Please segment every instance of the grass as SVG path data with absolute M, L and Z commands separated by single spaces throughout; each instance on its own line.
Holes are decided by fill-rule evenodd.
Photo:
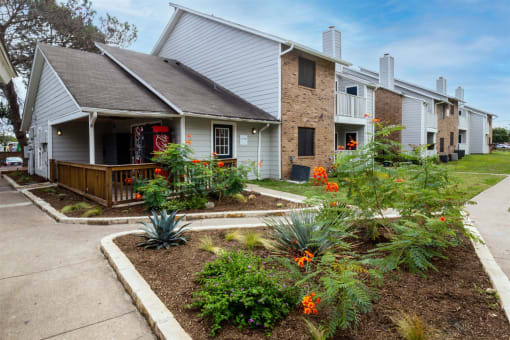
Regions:
M 426 340 L 431 339 L 431 334 L 432 332 L 426 324 L 415 314 L 411 315 L 404 313 L 400 313 L 400 314 L 391 318 L 395 325 L 396 325 L 398 334 L 405 340 Z
M 468 155 L 458 161 L 447 163 L 445 166 L 449 167 L 452 171 L 461 172 L 475 172 L 482 173 L 505 174 L 510 174 L 510 152 L 504 151 L 495 151 L 490 154 L 480 154 Z
M 506 173 L 510 174 L 510 152 L 497 151 L 492 154 L 478 155 L 470 155 L 465 157 L 460 161 L 448 163 L 450 170 L 451 179 L 456 183 L 460 184 L 465 191 L 467 199 L 471 199 L 483 191 L 503 180 L 505 176 L 491 174 L 491 172 L 496 173 Z M 325 186 L 315 186 L 310 182 L 301 184 L 297 184 L 284 181 L 266 179 L 261 181 L 250 181 L 254 184 L 271 189 L 304 196 L 308 198 L 326 196 Z M 340 198 L 345 197 L 346 192 L 340 185 L 338 195 Z M 475 175 L 468 172 L 476 172 L 485 173 Z M 336 179 L 330 179 L 330 181 L 336 182 Z
M 64 206 L 61 210 L 61 212 L 65 214 L 76 211 L 80 210 L 91 209 L 92 207 L 88 204 L 85 202 L 80 202 L 78 203 Z

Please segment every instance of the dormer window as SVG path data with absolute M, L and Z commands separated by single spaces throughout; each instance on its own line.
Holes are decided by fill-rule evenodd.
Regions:
M 299 85 L 311 88 L 315 88 L 315 75 L 316 69 L 315 62 L 311 60 L 299 57 L 299 66 L 298 83 Z

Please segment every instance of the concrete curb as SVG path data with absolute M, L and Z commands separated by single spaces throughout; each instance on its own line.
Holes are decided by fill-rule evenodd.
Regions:
M 507 318 L 510 322 L 510 280 L 503 271 L 494 258 L 487 245 L 483 242 L 483 238 L 470 218 L 466 215 L 464 218 L 464 223 L 467 229 L 472 232 L 475 236 L 479 238 L 482 242 L 471 241 L 478 257 L 490 279 L 494 289 L 496 290 L 501 304 Z
M 21 185 L 17 184 L 14 180 L 7 175 L 6 174 L 2 174 L 2 176 L 8 183 L 10 185 L 15 189 L 17 190 L 30 189 L 35 189 L 45 187 L 51 184 L 50 182 L 45 182 L 37 183 L 29 185 Z
M 102 239 L 100 248 L 106 258 L 116 273 L 120 281 L 128 293 L 132 298 L 137 308 L 146 319 L 153 331 L 159 339 L 188 340 L 192 339 L 183 329 L 168 309 L 152 290 L 148 284 L 135 268 L 123 252 L 114 244 L 113 239 L 120 236 L 137 233 L 132 231 L 113 234 Z
M 17 189 L 21 192 L 31 201 L 42 210 L 58 222 L 62 223 L 73 224 L 103 225 L 120 224 L 132 224 L 142 222 L 150 222 L 149 216 L 114 217 L 92 217 L 88 218 L 74 217 L 68 217 L 57 210 L 44 200 L 30 192 L 30 190 L 54 186 L 55 184 L 41 186 L 34 188 Z M 183 221 L 188 221 L 223 218 L 244 218 L 257 217 L 280 216 L 285 216 L 292 212 L 296 212 L 317 209 L 317 207 L 305 207 L 307 208 L 270 210 L 246 211 L 213 212 L 205 213 L 178 214 L 177 216 L 185 216 Z M 286 200 L 288 199 L 284 197 L 277 197 Z M 264 192 L 259 194 L 266 195 Z

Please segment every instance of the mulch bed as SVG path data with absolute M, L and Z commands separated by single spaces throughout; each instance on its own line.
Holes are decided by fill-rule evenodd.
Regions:
M 215 207 L 210 209 L 198 209 L 183 211 L 181 213 L 198 213 L 219 212 L 236 211 L 267 210 L 290 209 L 304 207 L 305 205 L 258 194 L 253 192 L 243 192 L 244 196 L 255 195 L 255 198 L 249 200 L 245 203 L 240 203 L 228 197 L 225 198 L 220 201 L 212 199 L 210 201 L 214 202 Z M 44 200 L 57 210 L 60 211 L 63 207 L 81 202 L 85 202 L 93 206 L 100 206 L 95 202 L 66 189 L 59 187 L 46 188 L 33 190 L 31 192 Z M 102 210 L 102 214 L 97 217 L 117 217 L 140 216 L 148 216 L 150 213 L 143 204 L 120 208 L 116 207 L 108 208 L 101 206 Z M 84 211 L 74 211 L 65 215 L 71 217 L 81 217 Z
M 375 340 L 400 339 L 390 318 L 398 312 L 415 313 L 431 327 L 437 331 L 437 339 L 480 339 L 493 340 L 508 339 L 510 335 L 510 325 L 494 297 L 483 292 L 492 285 L 469 241 L 465 240 L 464 245 L 448 250 L 446 254 L 450 260 L 438 260 L 434 263 L 441 271 L 428 273 L 426 279 L 404 272 L 387 274 L 383 285 L 379 292 L 381 297 L 374 305 L 373 311 L 362 316 L 358 329 L 339 331 L 333 339 L 352 340 Z M 200 249 L 200 238 L 208 234 L 216 246 L 229 248 L 234 244 L 223 239 L 228 230 L 214 231 L 190 232 L 188 244 L 166 250 L 146 250 L 135 246 L 143 239 L 130 235 L 120 237 L 114 240 L 149 284 L 153 290 L 174 315 L 182 327 L 195 339 L 209 339 L 210 322 L 198 315 L 198 311 L 186 309 L 186 305 L 192 302 L 192 292 L 200 287 L 193 281 L 193 274 L 200 271 L 205 263 L 212 260 L 214 255 Z M 272 332 L 270 339 L 308 340 L 309 336 L 302 320 L 302 313 L 295 311 L 288 315 Z M 225 325 L 215 338 L 222 339 L 269 339 L 262 331 L 244 329 L 240 331 L 232 325 Z M 310 317 L 318 323 L 321 319 L 319 315 Z M 268 233 L 267 228 L 256 228 L 264 233 Z M 360 244 L 364 251 L 370 245 Z
M 18 184 L 23 186 L 33 184 L 47 182 L 48 180 L 44 178 L 37 175 L 30 175 L 29 176 L 28 171 L 12 171 L 8 172 L 1 172 L 5 175 L 6 175 L 12 179 Z

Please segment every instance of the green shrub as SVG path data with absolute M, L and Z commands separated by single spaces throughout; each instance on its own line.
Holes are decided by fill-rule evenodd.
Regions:
M 300 212 L 296 213 L 292 212 L 289 216 L 282 219 L 266 219 L 266 225 L 273 230 L 274 247 L 281 252 L 294 255 L 303 254 L 306 249 L 317 256 L 322 254 L 326 251 L 335 247 L 337 244 L 333 241 L 329 239 L 329 232 L 327 224 L 318 220 L 315 212 Z
M 165 210 L 188 210 L 201 209 L 205 209 L 207 201 L 208 201 L 206 197 L 200 196 L 194 196 L 184 200 L 175 199 L 165 202 L 164 206 Z
M 138 244 L 137 247 L 143 247 L 146 249 L 167 249 L 173 246 L 177 246 L 187 241 L 186 237 L 182 235 L 187 229 L 188 224 L 179 227 L 179 225 L 184 216 L 177 218 L 176 219 L 177 211 L 173 211 L 168 215 L 166 211 L 161 211 L 161 218 L 157 214 L 153 209 L 152 214 L 154 215 L 150 217 L 151 223 L 141 222 L 145 227 L 145 228 L 140 229 L 146 233 L 137 236 L 145 239 L 146 241 Z
M 148 180 L 143 181 L 140 185 L 135 187 L 135 191 L 139 192 L 143 195 L 144 203 L 148 209 L 153 210 L 160 210 L 164 207 L 168 197 L 171 192 L 168 186 L 168 181 L 162 177 L 160 175 L 154 179 Z
M 97 207 L 90 209 L 86 211 L 82 214 L 82 217 L 88 218 L 86 217 L 100 216 L 102 213 L 102 208 L 100 207 Z
M 359 316 L 372 310 L 372 303 L 378 296 L 375 289 L 369 287 L 368 283 L 379 284 L 383 278 L 377 271 L 370 269 L 366 269 L 359 261 L 347 257 L 337 261 L 332 253 L 327 253 L 318 261 L 317 269 L 298 282 L 300 285 L 311 284 L 317 295 L 321 297 L 321 304 L 319 310 L 319 316 L 324 310 L 329 313 L 323 317 L 328 319 L 328 336 L 333 337 L 338 328 L 345 329 L 351 326 L 357 326 L 359 322 Z M 317 281 L 317 286 L 313 286 Z
M 286 284 L 286 279 L 283 274 L 269 269 L 272 261 L 268 258 L 264 259 L 249 252 L 235 249 L 223 252 L 215 261 L 206 264 L 203 269 L 197 276 L 197 280 L 201 288 L 193 294 L 194 298 L 191 307 L 201 309 L 201 316 L 212 318 L 213 325 L 209 335 L 214 336 L 224 323 L 228 321 L 239 327 L 260 328 L 268 332 L 280 319 L 286 315 L 296 306 L 298 295 L 295 288 Z
M 210 252 L 214 254 L 220 254 L 223 250 L 221 247 L 215 246 L 210 236 L 205 236 L 200 239 L 200 249 Z
M 84 202 L 81 202 L 70 205 L 67 205 L 62 208 L 61 211 L 63 214 L 67 214 L 72 212 L 81 210 L 90 209 L 92 208 L 88 203 Z

